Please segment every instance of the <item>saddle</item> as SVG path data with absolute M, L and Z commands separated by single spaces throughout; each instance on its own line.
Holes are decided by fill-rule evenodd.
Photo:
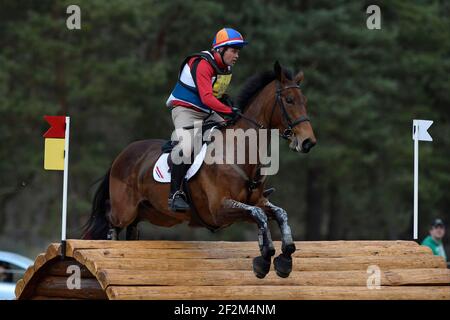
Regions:
M 156 163 L 153 169 L 153 177 L 157 182 L 166 183 L 170 183 L 171 179 L 171 175 L 170 173 L 172 165 L 171 160 L 170 153 L 179 142 L 180 141 L 172 141 L 170 140 L 162 145 L 161 150 L 162 153 Z M 194 176 L 198 171 L 202 165 L 204 159 L 206 155 L 206 151 L 208 144 L 212 141 L 202 141 L 202 147 L 200 151 L 192 162 L 192 164 L 188 170 L 185 178 L 188 180 Z M 205 131 L 224 126 L 225 125 L 221 123 L 211 122 L 205 122 L 202 127 L 202 138 Z M 188 127 L 184 127 L 184 129 L 193 129 L 193 125 Z
M 171 170 L 170 151 L 161 154 L 153 168 L 153 177 L 155 181 L 163 183 L 171 183 L 171 173 L 170 175 Z M 207 146 L 206 142 L 202 147 L 200 151 L 195 158 L 193 162 L 187 172 L 185 177 L 187 181 L 194 176 L 198 171 L 202 165 L 206 154 Z M 172 146 L 171 151 L 174 146 Z

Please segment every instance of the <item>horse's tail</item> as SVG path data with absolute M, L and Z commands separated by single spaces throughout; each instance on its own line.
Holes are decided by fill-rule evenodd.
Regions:
M 94 240 L 107 239 L 107 234 L 109 230 L 109 223 L 106 217 L 106 213 L 110 210 L 109 178 L 111 169 L 109 169 L 98 188 L 94 196 L 91 215 L 89 219 L 83 228 L 83 232 L 82 239 L 90 239 Z

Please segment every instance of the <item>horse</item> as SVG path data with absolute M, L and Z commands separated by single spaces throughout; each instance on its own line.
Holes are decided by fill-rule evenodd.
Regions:
M 168 141 L 155 139 L 132 142 L 118 155 L 100 184 L 94 196 L 91 216 L 85 226 L 83 239 L 110 239 L 117 240 L 119 232 L 126 227 L 126 240 L 138 240 L 137 224 L 141 221 L 146 220 L 155 225 L 169 227 L 188 221 L 190 226 L 202 226 L 214 230 L 226 227 L 238 221 L 256 223 L 258 230 L 258 244 L 261 255 L 252 259 L 253 271 L 258 278 L 264 278 L 270 269 L 271 259 L 275 253 L 268 224 L 268 220 L 276 220 L 281 232 L 282 252 L 273 262 L 277 275 L 281 277 L 288 277 L 292 270 L 292 255 L 296 250 L 288 220 L 288 215 L 285 210 L 271 203 L 265 190 L 266 181 L 265 176 L 261 177 L 261 163 L 240 165 L 218 164 L 203 164 L 194 177 L 183 183 L 188 184 L 191 209 L 185 212 L 171 212 L 168 207 L 169 184 L 156 182 L 150 173 L 162 152 L 161 148 Z M 226 128 L 246 130 L 252 128 L 278 129 L 282 138 L 288 140 L 290 149 L 296 152 L 307 153 L 317 143 L 306 109 L 307 101 L 299 85 L 304 79 L 303 71 L 298 72 L 295 76 L 276 60 L 273 70 L 256 75 L 247 81 L 237 100 L 241 116 Z

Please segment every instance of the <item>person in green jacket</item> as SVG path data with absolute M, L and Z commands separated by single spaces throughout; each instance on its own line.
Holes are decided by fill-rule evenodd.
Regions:
M 447 258 L 443 244 L 442 240 L 445 234 L 445 225 L 441 219 L 435 219 L 432 223 L 429 231 L 429 235 L 422 241 L 422 244 L 431 248 L 434 255 L 442 256 L 446 262 Z

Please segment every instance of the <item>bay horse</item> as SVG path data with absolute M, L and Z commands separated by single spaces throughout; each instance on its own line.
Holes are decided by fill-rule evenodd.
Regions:
M 103 179 L 94 197 L 92 213 L 85 227 L 83 239 L 117 239 L 119 231 L 126 227 L 126 240 L 138 240 L 137 224 L 144 219 L 158 226 L 170 227 L 183 222 L 189 222 L 189 226 L 203 226 L 212 230 L 228 226 L 238 221 L 246 221 L 256 223 L 258 227 L 258 242 L 261 255 L 253 259 L 253 271 L 258 278 L 263 278 L 270 270 L 271 258 L 275 253 L 268 224 L 269 219 L 277 220 L 282 236 L 282 253 L 273 260 L 277 276 L 288 277 L 292 269 L 292 255 L 296 250 L 288 220 L 287 212 L 269 201 L 264 190 L 266 182 L 264 178 L 257 181 L 261 166 L 257 164 L 249 164 L 237 165 L 240 169 L 228 164 L 203 164 L 198 173 L 187 182 L 190 192 L 191 210 L 184 212 L 173 212 L 169 210 L 167 201 L 170 184 L 156 182 L 151 173 L 154 165 L 161 154 L 165 140 L 150 139 L 132 143 L 120 153 Z M 242 129 L 257 128 L 278 129 L 282 137 L 290 141 L 289 146 L 293 151 L 307 153 L 317 142 L 308 117 L 306 107 L 307 101 L 299 86 L 304 77 L 301 71 L 294 76 L 276 61 L 274 65 L 274 70 L 255 76 L 248 80 L 238 99 L 242 115 L 226 129 Z

